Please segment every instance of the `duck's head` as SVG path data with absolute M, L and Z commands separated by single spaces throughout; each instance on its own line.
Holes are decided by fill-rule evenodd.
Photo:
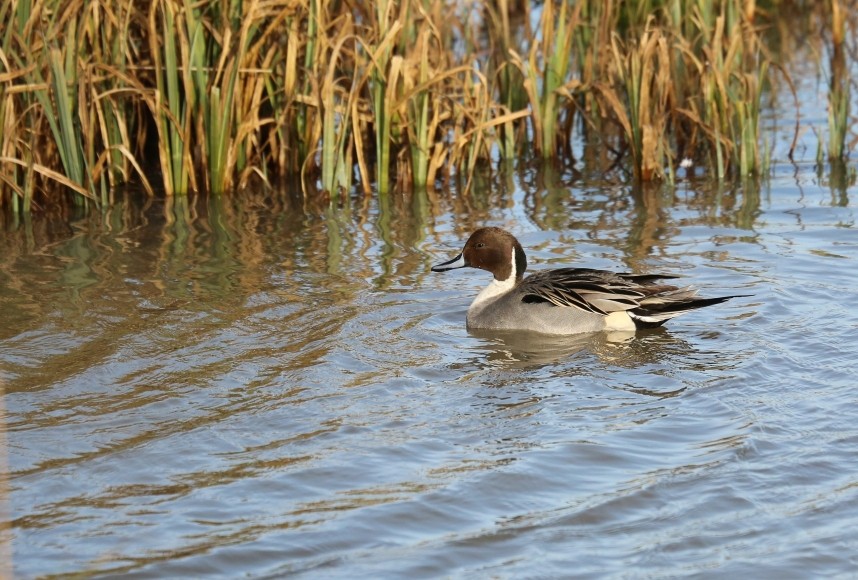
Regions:
M 477 230 L 469 237 L 461 253 L 451 260 L 431 267 L 433 272 L 441 272 L 464 267 L 473 267 L 491 272 L 496 280 L 503 281 L 513 278 L 517 281 L 521 279 L 526 269 L 527 264 L 525 254 L 518 240 L 510 233 L 500 228 L 494 227 L 486 227 Z

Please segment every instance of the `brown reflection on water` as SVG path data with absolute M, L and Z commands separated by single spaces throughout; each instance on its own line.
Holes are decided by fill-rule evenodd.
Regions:
M 0 257 L 4 324 L 0 330 L 0 339 L 13 339 L 49 320 L 52 335 L 86 337 L 75 344 L 71 340 L 38 365 L 14 364 L 11 389 L 66 378 L 116 354 L 116 345 L 169 321 L 173 313 L 217 315 L 218 324 L 236 322 L 244 313 L 241 306 L 262 289 L 275 293 L 280 301 L 301 306 L 309 299 L 327 307 L 347 307 L 362 289 L 405 290 L 427 275 L 427 263 L 434 259 L 419 250 L 426 235 L 434 237 L 439 253 L 459 245 L 470 231 L 489 222 L 497 223 L 498 207 L 511 211 L 501 224 L 516 230 L 521 224 L 520 216 L 543 230 L 588 232 L 588 238 L 622 248 L 628 266 L 640 270 L 645 259 L 660 252 L 681 227 L 696 224 L 751 228 L 759 210 L 759 183 L 745 183 L 741 189 L 726 190 L 693 182 L 675 192 L 667 187 L 595 187 L 586 193 L 574 188 L 577 178 L 545 167 L 533 173 L 520 172 L 515 178 L 540 184 L 516 199 L 513 175 L 508 170 L 496 180 L 477 181 L 468 196 L 444 192 L 415 192 L 386 196 L 372 203 L 366 198 L 347 199 L 344 207 L 318 206 L 299 196 L 281 193 L 246 193 L 239 196 L 150 199 L 129 192 L 101 212 L 65 211 L 15 222 L 6 219 L 0 233 L 5 250 Z M 452 214 L 455 237 L 434 233 L 437 219 Z M 673 220 L 669 211 L 680 202 L 692 212 Z M 191 332 L 206 332 L 202 321 Z
M 624 231 L 625 254 L 631 259 L 643 258 L 676 234 L 678 226 L 691 224 L 751 226 L 759 206 L 759 183 L 748 183 L 739 191 L 708 188 L 697 182 L 691 192 L 653 186 L 626 188 L 604 183 L 583 196 L 575 179 L 545 168 L 533 173 L 519 173 L 517 179 L 535 182 L 518 206 L 512 176 L 475 185 L 471 194 L 413 192 L 384 197 L 371 204 L 366 199 L 349 200 L 347 207 L 316 207 L 293 195 L 247 193 L 240 196 L 149 199 L 129 194 L 101 212 L 57 213 L 0 225 L 5 251 L 0 258 L 0 275 L 14 308 L 9 308 L 10 323 L 0 330 L 0 337 L 12 336 L 46 313 L 45 308 L 56 303 L 46 297 L 63 293 L 70 303 L 86 311 L 106 308 L 102 288 L 131 287 L 144 311 L 191 303 L 198 292 L 211 292 L 227 304 L 239 302 L 270 278 L 273 255 L 287 274 L 297 269 L 370 281 L 379 289 L 406 282 L 425 267 L 424 258 L 415 250 L 441 215 L 455 215 L 455 230 L 463 235 L 496 218 L 499 208 L 516 208 L 541 230 L 588 230 L 594 240 L 608 232 Z M 698 214 L 673 223 L 667 212 L 680 199 Z M 326 277 L 313 281 L 331 293 L 348 288 Z

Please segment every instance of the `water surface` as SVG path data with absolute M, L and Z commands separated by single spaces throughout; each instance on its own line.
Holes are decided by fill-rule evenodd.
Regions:
M 826 183 L 809 166 L 780 168 L 769 182 L 726 190 L 692 179 L 675 190 L 570 181 L 549 186 L 522 176 L 470 193 L 397 195 L 382 203 L 357 197 L 332 208 L 280 194 L 151 203 L 131 195 L 103 211 L 7 222 L 0 233 L 0 370 L 5 387 L 2 431 L 9 477 L 3 500 L 15 576 L 239 577 L 612 577 L 702 574 L 761 576 L 848 576 L 858 570 L 858 390 L 857 189 L 853 182 Z M 534 270 L 563 264 L 682 275 L 708 295 L 753 294 L 683 317 L 656 331 L 557 338 L 467 332 L 463 321 L 469 301 L 489 280 L 477 270 L 432 274 L 429 267 L 457 253 L 469 232 L 481 225 L 504 226 L 520 238 Z

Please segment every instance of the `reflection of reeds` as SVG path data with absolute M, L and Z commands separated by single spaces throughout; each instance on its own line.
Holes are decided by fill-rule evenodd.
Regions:
M 33 203 L 52 203 L 63 189 L 75 191 L 78 202 L 106 203 L 115 184 L 137 180 L 151 194 L 157 186 L 170 195 L 200 190 L 221 191 L 300 175 L 308 190 L 322 189 L 334 197 L 358 181 L 365 192 L 428 187 L 440 179 L 471 182 L 477 168 L 498 156 L 508 159 L 531 149 L 543 158 L 559 160 L 571 156 L 572 133 L 579 130 L 585 153 L 608 150 L 619 168 L 629 163 L 638 181 L 671 178 L 678 158 L 688 156 L 723 179 L 759 173 L 765 168 L 759 145 L 761 100 L 772 58 L 760 32 L 778 10 L 759 10 L 755 1 L 729 0 L 539 3 L 482 0 L 475 5 L 428 0 L 334 3 L 321 0 L 163 0 L 118 5 L 100 0 L 0 0 L 0 91 L 0 203 L 26 212 Z M 839 0 L 812 6 L 833 23 L 828 157 L 844 158 L 849 118 L 849 54 L 843 47 L 848 12 Z M 520 9 L 540 11 L 537 24 L 513 14 Z

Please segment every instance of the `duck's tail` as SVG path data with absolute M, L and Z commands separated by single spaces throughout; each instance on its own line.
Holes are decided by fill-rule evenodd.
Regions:
M 697 309 L 721 303 L 734 298 L 747 297 L 751 295 L 735 295 L 712 298 L 702 298 L 697 296 L 698 290 L 692 287 L 685 287 L 651 295 L 641 300 L 639 307 L 626 311 L 639 329 L 659 327 L 669 320 Z

